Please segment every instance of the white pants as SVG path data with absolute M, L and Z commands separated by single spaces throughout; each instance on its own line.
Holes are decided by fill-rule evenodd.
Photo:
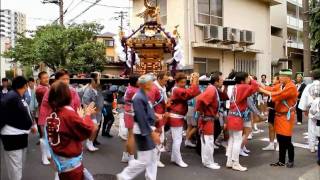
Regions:
M 8 174 L 8 180 L 21 180 L 22 178 L 23 167 L 26 159 L 26 155 L 27 149 L 25 148 L 23 149 L 16 150 L 10 151 L 4 151 L 4 158 Z
M 316 146 L 317 139 L 316 135 L 317 137 L 316 126 L 317 128 L 316 124 L 316 121 L 313 120 L 309 118 L 308 121 L 308 139 L 309 147 L 312 148 Z
M 214 159 L 213 155 L 214 151 L 214 136 L 212 135 L 203 135 L 203 137 L 201 137 L 201 156 L 203 165 L 206 166 L 214 164 Z
M 158 149 L 160 149 L 164 147 L 165 134 L 164 127 L 163 125 L 162 129 L 162 133 L 160 135 L 160 140 L 161 144 L 159 146 L 158 144 Z M 159 150 L 158 156 L 158 160 L 159 162 L 161 157 L 161 153 Z
M 183 131 L 183 127 L 171 127 L 171 130 L 173 142 L 172 147 L 171 160 L 172 162 L 176 162 L 178 163 L 182 161 L 182 159 L 180 149 L 182 141 Z
M 40 149 L 41 151 L 42 159 L 47 158 L 45 159 L 50 159 L 51 157 L 50 151 L 47 143 L 46 142 L 45 138 L 43 137 L 44 138 L 40 138 Z
M 230 159 L 235 162 L 239 162 L 239 157 L 241 146 L 243 139 L 242 135 L 242 131 L 229 131 L 229 137 L 227 150 L 226 152 L 226 156 Z
M 121 178 L 119 179 L 127 180 L 131 180 L 135 178 L 138 175 L 145 170 L 146 170 L 145 176 L 146 180 L 156 180 L 157 174 L 157 163 L 158 151 L 155 147 L 155 149 L 147 151 L 138 151 L 137 154 L 137 160 L 133 160 L 129 161 L 128 166 L 119 174 L 117 175 Z

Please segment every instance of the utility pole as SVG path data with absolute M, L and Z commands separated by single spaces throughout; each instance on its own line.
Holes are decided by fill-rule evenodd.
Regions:
M 59 18 L 60 22 L 59 20 L 61 26 L 65 25 L 64 24 L 63 18 L 64 18 L 63 2 L 63 0 L 43 0 L 42 3 L 44 4 L 48 3 L 53 4 L 55 4 L 59 6 Z
M 309 0 L 303 0 L 303 31 L 304 37 L 303 42 L 304 48 L 303 52 L 303 56 L 304 72 L 306 77 L 310 77 L 310 71 L 312 70 L 311 65 L 311 59 L 310 40 L 310 13 Z
M 128 12 L 121 11 L 119 12 L 114 12 L 119 15 L 115 17 L 112 19 L 119 20 L 120 20 L 120 31 L 123 32 L 124 26 L 124 21 L 125 17 L 129 16 L 127 14 Z
M 64 17 L 63 2 L 63 0 L 59 0 L 59 7 L 60 21 L 60 25 L 63 26 L 64 26 L 64 19 L 63 21 Z

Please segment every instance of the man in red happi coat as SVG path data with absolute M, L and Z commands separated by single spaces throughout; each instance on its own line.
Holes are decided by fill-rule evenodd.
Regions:
M 221 101 L 219 94 L 219 90 L 223 84 L 222 72 L 216 72 L 212 74 L 210 79 L 210 83 L 206 90 L 196 98 L 196 115 L 198 118 L 198 126 L 201 133 L 201 152 L 202 162 L 205 167 L 212 169 L 220 169 L 220 167 L 216 162 L 215 164 L 213 156 L 214 150 L 214 130 L 215 120 L 219 118 L 220 101 Z
M 128 134 L 127 141 L 125 146 L 126 151 L 123 154 L 122 158 L 122 162 L 128 162 L 134 159 L 135 149 L 135 143 L 133 131 L 134 119 L 133 104 L 132 104 L 134 96 L 139 89 L 138 84 L 138 80 L 139 76 L 135 75 L 131 75 L 129 78 L 129 85 L 125 92 L 124 99 L 125 103 L 124 108 L 124 120 L 125 126 L 128 130 Z
M 156 126 L 157 130 L 160 134 L 161 146 L 160 144 L 159 148 L 162 152 L 164 149 L 163 143 L 165 138 L 164 135 L 164 126 L 166 123 L 166 121 L 168 113 L 166 113 L 166 104 L 168 99 L 167 96 L 166 91 L 166 87 L 168 79 L 168 76 L 166 72 L 159 72 L 157 76 L 157 80 L 153 82 L 153 86 L 151 90 L 148 94 L 148 97 L 151 102 L 155 112 L 156 120 Z M 165 167 L 165 165 L 160 161 L 160 157 L 161 153 L 159 153 L 158 162 L 158 167 Z
M 40 83 L 37 87 L 35 93 L 38 104 L 39 109 L 38 107 L 39 112 L 38 112 L 40 115 L 41 104 L 44 96 L 49 89 L 50 88 L 49 83 L 49 76 L 47 72 L 43 71 L 38 74 L 38 77 L 40 81 Z M 42 164 L 47 165 L 51 164 L 50 163 L 47 156 L 50 154 L 48 153 L 50 152 L 46 151 L 45 142 L 43 138 L 43 130 L 40 125 L 39 122 L 38 118 L 36 118 L 40 139 L 40 148 L 42 156 Z
M 177 73 L 176 78 L 175 76 L 176 84 L 172 90 L 172 94 L 170 98 L 170 103 L 169 101 L 170 106 L 168 110 L 169 112 L 169 118 L 168 122 L 171 127 L 171 130 L 173 141 L 171 159 L 171 161 L 175 163 L 181 167 L 188 167 L 188 165 L 183 161 L 181 156 L 180 147 L 182 142 L 183 128 L 185 117 L 188 111 L 188 100 L 189 100 L 200 94 L 199 81 L 199 74 L 193 74 L 190 81 L 190 88 L 187 89 L 185 88 L 187 79 L 186 75 L 183 73 Z
M 245 171 L 248 169 L 240 165 L 239 161 L 239 157 L 241 146 L 243 140 L 242 135 L 243 130 L 245 121 L 250 121 L 250 112 L 248 107 L 247 98 L 253 94 L 258 91 L 259 86 L 253 78 L 249 76 L 247 72 L 237 72 L 235 78 L 236 84 L 232 90 L 232 94 L 230 98 L 230 108 L 229 113 L 227 119 L 227 127 L 229 131 L 229 138 L 228 145 L 226 153 L 227 157 L 228 157 L 226 166 L 235 170 L 240 171 Z

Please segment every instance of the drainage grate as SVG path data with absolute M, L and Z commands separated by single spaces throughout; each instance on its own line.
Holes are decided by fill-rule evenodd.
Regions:
M 98 175 L 94 175 L 94 180 L 117 180 L 116 176 L 111 174 L 96 174 Z

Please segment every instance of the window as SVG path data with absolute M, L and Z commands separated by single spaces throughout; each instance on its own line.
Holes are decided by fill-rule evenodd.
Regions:
M 201 74 L 202 75 L 206 73 L 215 71 L 219 71 L 220 69 L 219 59 L 202 58 L 199 58 L 195 57 L 194 60 L 194 72 L 197 72 Z
M 223 4 L 222 0 L 198 0 L 198 23 L 207 24 L 217 25 L 222 26 L 222 10 Z
M 159 6 L 160 8 L 160 13 L 161 23 L 164 25 L 168 24 L 167 23 L 167 0 L 152 0 L 150 1 L 152 5 Z
M 235 70 L 237 71 L 248 72 L 249 74 L 256 75 L 256 60 L 244 59 L 236 59 L 235 66 Z
M 271 35 L 273 36 L 282 37 L 282 29 L 277 27 L 271 26 Z
M 112 40 L 104 40 L 106 48 L 107 47 L 114 47 L 114 41 Z
M 106 58 L 107 62 L 114 62 L 115 58 L 112 56 L 107 56 Z

